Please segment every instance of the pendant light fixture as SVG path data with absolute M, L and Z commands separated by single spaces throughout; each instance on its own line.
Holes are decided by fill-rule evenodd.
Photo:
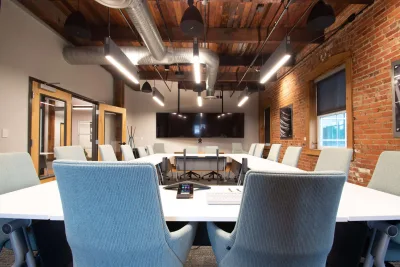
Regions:
M 153 90 L 151 86 L 147 80 L 142 86 L 141 91 L 145 93 L 152 93 L 153 91 Z
M 189 6 L 185 11 L 183 15 L 180 23 L 180 27 L 184 34 L 193 37 L 199 37 L 203 36 L 204 30 L 204 24 L 202 16 L 199 11 L 194 5 L 193 0 L 188 0 L 188 4 Z
M 307 20 L 307 28 L 313 31 L 322 31 L 331 26 L 336 20 L 335 14 L 333 9 L 330 5 L 325 3 L 323 0 L 319 0 L 313 7 Z
M 64 24 L 64 30 L 67 35 L 84 39 L 90 39 L 91 37 L 91 33 L 90 28 L 84 16 L 79 10 L 79 0 L 78 3 L 78 10 L 71 13 L 67 18 Z
M 164 101 L 164 97 L 158 89 L 154 87 L 153 90 L 153 94 L 152 92 L 153 98 L 153 100 L 159 104 L 161 106 L 165 106 Z
M 138 71 L 135 65 L 133 65 L 126 55 L 122 51 L 112 40 L 110 36 L 110 9 L 109 11 L 109 23 L 108 28 L 109 32 L 109 36 L 105 38 L 104 45 L 104 54 L 106 59 L 120 71 L 123 75 L 136 84 L 139 84 L 139 80 Z
M 274 52 L 268 59 L 262 67 L 260 71 L 260 83 L 263 84 L 269 80 L 270 80 L 273 75 L 283 66 L 288 62 L 291 57 L 291 48 L 290 37 L 288 36 L 287 35 L 278 47 Z
M 193 63 L 194 75 L 196 84 L 200 84 L 201 80 L 200 62 L 199 55 L 199 47 L 197 38 L 195 36 L 193 43 Z
M 248 88 L 246 85 L 246 87 L 241 93 L 239 96 L 238 101 L 239 101 L 238 103 L 238 107 L 242 107 L 247 101 L 249 99 L 249 95 Z

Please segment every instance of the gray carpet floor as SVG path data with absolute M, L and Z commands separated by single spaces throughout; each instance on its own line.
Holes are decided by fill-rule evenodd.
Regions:
M 193 247 L 186 262 L 185 267 L 215 267 L 217 266 L 215 257 L 212 251 L 211 247 Z M 13 253 L 12 251 L 4 248 L 0 254 L 0 267 L 8 267 L 12 266 L 13 260 Z

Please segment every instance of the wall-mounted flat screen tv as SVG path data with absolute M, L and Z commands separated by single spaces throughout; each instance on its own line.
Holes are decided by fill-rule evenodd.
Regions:
M 200 138 L 198 137 L 207 138 L 215 137 L 230 138 L 244 138 L 244 113 L 226 113 L 222 115 L 219 113 L 182 113 L 178 114 L 174 113 L 156 113 L 156 137 L 159 138 Z

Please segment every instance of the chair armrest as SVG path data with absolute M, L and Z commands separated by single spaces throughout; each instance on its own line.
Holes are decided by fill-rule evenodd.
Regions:
M 208 222 L 207 225 L 207 229 L 209 238 L 212 245 L 213 250 L 217 260 L 218 265 L 219 264 L 221 260 L 225 257 L 232 247 L 234 243 L 234 233 L 228 233 L 221 229 L 212 222 Z
M 197 223 L 193 222 L 191 222 L 186 225 L 180 229 L 176 231 L 170 233 L 169 237 L 167 240 L 167 242 L 169 246 L 180 260 L 183 264 L 184 264 L 187 258 L 191 248 L 192 247 L 196 232 L 197 228 Z
M 21 228 L 25 228 L 30 226 L 31 224 L 31 220 L 25 219 L 17 219 L 10 221 L 2 225 L 2 229 L 3 233 L 8 234 L 10 234 L 15 231 Z

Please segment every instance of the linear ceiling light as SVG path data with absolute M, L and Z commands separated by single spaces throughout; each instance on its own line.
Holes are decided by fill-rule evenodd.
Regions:
M 203 103 L 201 94 L 199 91 L 197 98 L 197 102 L 199 107 L 202 107 Z
M 89 105 L 73 105 L 73 110 L 92 110 L 93 108 L 93 106 Z
M 164 97 L 154 86 L 153 88 L 153 98 L 159 105 L 164 106 Z
M 113 65 L 125 76 L 133 82 L 137 84 L 139 84 L 139 77 L 137 71 L 137 69 L 131 62 L 128 58 L 116 44 L 112 41 L 110 37 L 106 37 L 105 39 L 104 50 L 105 56 L 108 61 Z
M 194 71 L 195 81 L 198 85 L 201 81 L 200 64 L 199 53 L 199 49 L 198 42 L 197 38 L 194 38 L 193 45 L 193 63 Z
M 242 107 L 247 100 L 249 99 L 248 88 L 247 86 L 241 93 L 239 96 L 238 101 L 239 99 L 238 107 Z
M 286 36 L 282 42 L 279 46 L 269 58 L 263 66 L 260 71 L 260 83 L 263 84 L 269 80 L 280 68 L 286 64 L 291 57 L 291 52 L 290 37 Z

